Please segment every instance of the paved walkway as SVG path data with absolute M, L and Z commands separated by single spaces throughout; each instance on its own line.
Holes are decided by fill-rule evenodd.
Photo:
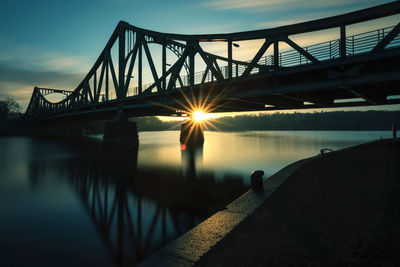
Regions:
M 196 262 L 197 266 L 299 266 L 308 265 L 321 266 L 366 265 L 400 266 L 400 140 L 384 140 L 329 154 L 307 162 L 298 169 L 260 206 Z

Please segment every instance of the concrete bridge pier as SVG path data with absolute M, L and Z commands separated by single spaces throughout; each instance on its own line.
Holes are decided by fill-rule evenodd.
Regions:
M 204 142 L 204 135 L 203 130 L 200 124 L 192 120 L 188 121 L 181 124 L 180 142 L 182 146 L 194 148 L 197 147 L 202 147 Z
M 106 122 L 104 127 L 103 142 L 106 143 L 115 144 L 128 145 L 132 145 L 139 146 L 139 140 L 136 122 L 132 122 L 128 121 L 128 117 L 123 115 L 119 114 L 116 119 L 112 121 Z

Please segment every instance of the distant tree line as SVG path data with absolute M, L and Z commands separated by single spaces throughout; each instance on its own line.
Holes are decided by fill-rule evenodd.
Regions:
M 305 113 L 291 113 L 293 114 L 283 113 L 265 114 L 257 116 L 247 116 L 225 117 L 219 118 L 217 123 L 220 129 L 233 131 L 238 130 L 381 130 L 390 129 L 393 123 L 400 124 L 400 112 L 398 111 L 340 111 L 338 112 L 327 112 Z
M 394 122 L 400 129 L 400 111 L 337 111 L 333 112 L 296 113 L 282 113 L 251 115 L 245 115 L 230 117 L 222 117 L 210 120 L 211 123 L 215 125 L 222 131 L 264 130 L 389 130 Z M 169 130 L 179 129 L 179 122 L 175 121 L 163 121 L 155 117 L 134 118 L 130 119 L 138 123 L 138 131 L 144 131 Z M 208 127 L 209 130 L 217 130 L 211 127 Z
M 156 131 L 171 130 L 175 130 L 180 129 L 180 121 L 163 121 L 156 117 L 140 117 L 136 118 L 131 118 L 128 120 L 136 122 L 137 124 L 138 131 Z
M 3 121 L 7 119 L 10 114 L 16 114 L 21 112 L 21 108 L 19 104 L 12 98 L 8 97 L 3 97 L 5 98 L 0 98 L 0 121 Z

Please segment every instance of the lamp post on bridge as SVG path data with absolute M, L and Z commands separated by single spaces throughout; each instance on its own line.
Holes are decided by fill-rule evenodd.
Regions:
M 130 78 L 134 78 L 133 74 L 132 76 L 131 74 Z M 129 89 L 128 87 L 127 89 L 127 93 L 128 93 Z M 127 75 L 125 75 L 125 77 L 130 77 Z
M 239 44 L 235 43 L 232 42 L 232 40 L 228 40 L 228 78 L 231 79 L 232 77 L 232 46 L 236 47 L 234 48 L 239 48 L 240 46 Z

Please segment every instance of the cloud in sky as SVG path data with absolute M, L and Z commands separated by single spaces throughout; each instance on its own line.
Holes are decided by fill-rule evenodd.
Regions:
M 70 85 L 77 84 L 76 78 L 81 77 L 81 73 L 72 73 L 60 71 L 38 70 L 30 70 L 19 68 L 13 67 L 4 62 L 0 62 L 0 79 L 2 82 L 11 83 L 15 82 L 21 85 L 28 85 L 32 86 L 32 88 L 36 85 L 40 87 L 45 87 L 52 84 L 55 86 L 70 87 L 68 88 L 73 89 Z M 4 93 L 2 90 L 0 93 Z
M 282 26 L 289 25 L 302 22 L 306 21 L 303 19 L 284 19 L 282 20 L 277 20 L 262 22 L 257 24 L 258 27 L 261 28 L 272 28 Z
M 245 10 L 251 12 L 261 12 L 277 10 L 289 9 L 293 10 L 295 7 L 308 8 L 330 8 L 334 7 L 347 5 L 352 4 L 361 4 L 371 2 L 368 0 L 340 0 L 332 1 L 310 0 L 306 1 L 292 0 L 248 0 L 245 1 L 241 0 L 215 0 L 213 1 L 204 2 L 206 6 L 218 10 L 227 10 L 238 9 Z
M 86 73 L 75 73 L 55 70 L 25 69 L 13 66 L 8 61 L 0 61 L 0 96 L 7 96 L 15 98 L 24 108 L 26 108 L 31 96 L 34 86 L 61 89 L 74 89 L 83 78 Z
M 40 48 L 21 45 L 13 46 L 3 44 L 0 50 L 0 96 L 6 96 L 15 98 L 24 108 L 26 108 L 31 96 L 34 86 L 51 88 L 73 90 L 78 85 L 90 68 L 92 63 L 89 57 L 79 57 L 66 55 L 56 51 L 44 51 Z
M 35 47 L 20 45 L 13 45 L 8 44 L 4 45 L 0 45 L 0 62 L 6 62 L 10 64 L 19 66 L 20 68 L 31 69 L 51 70 L 68 71 L 75 71 L 73 72 L 88 70 L 91 66 L 92 60 L 88 57 L 66 55 L 57 51 L 45 50 Z

